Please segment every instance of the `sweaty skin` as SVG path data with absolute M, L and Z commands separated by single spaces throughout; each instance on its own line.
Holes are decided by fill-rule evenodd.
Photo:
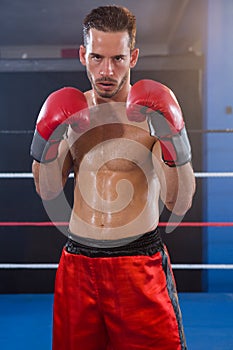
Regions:
M 152 161 L 152 148 L 155 141 L 148 133 L 146 124 L 138 126 L 129 124 L 125 112 L 125 104 L 115 103 L 102 105 L 98 111 L 93 110 L 91 114 L 91 129 L 76 140 L 72 130 L 68 136 L 68 143 L 70 137 L 71 143 L 70 150 L 74 166 L 75 177 L 74 204 L 70 222 L 70 231 L 74 234 L 96 239 L 119 239 L 137 235 L 148 231 L 157 226 L 159 216 L 158 211 L 158 198 L 160 191 L 160 185 Z
M 168 209 L 179 215 L 183 215 L 190 208 L 195 187 L 194 175 L 190 162 L 177 168 L 171 168 L 164 164 L 162 160 L 160 146 L 155 137 L 150 136 L 147 122 L 139 123 L 128 122 L 125 111 L 125 105 L 130 87 L 130 69 L 136 65 L 138 57 L 138 48 L 130 52 L 129 45 L 129 37 L 127 32 L 118 32 L 110 33 L 91 29 L 86 47 L 80 45 L 80 61 L 85 66 L 92 89 L 84 93 L 90 108 L 90 128 L 85 133 L 77 135 L 70 126 L 66 139 L 61 142 L 57 159 L 47 164 L 40 164 L 33 161 L 33 172 L 37 191 L 43 199 L 47 200 L 53 198 L 59 194 L 68 178 L 70 171 L 74 170 L 74 201 L 69 226 L 71 233 L 75 236 L 104 240 L 112 240 L 135 236 L 151 230 L 157 226 L 159 218 L 159 195 Z

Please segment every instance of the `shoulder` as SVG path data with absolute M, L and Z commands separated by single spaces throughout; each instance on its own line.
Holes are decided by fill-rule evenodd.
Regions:
M 93 90 L 89 90 L 85 92 L 84 93 L 85 97 L 87 101 L 89 107 L 92 107 L 93 105 Z

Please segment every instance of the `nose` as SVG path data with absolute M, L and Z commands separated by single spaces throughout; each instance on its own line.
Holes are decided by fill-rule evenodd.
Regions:
M 111 60 L 106 58 L 106 59 L 103 60 L 100 71 L 100 75 L 105 77 L 112 76 L 113 76 L 114 73 L 113 68 L 113 64 Z

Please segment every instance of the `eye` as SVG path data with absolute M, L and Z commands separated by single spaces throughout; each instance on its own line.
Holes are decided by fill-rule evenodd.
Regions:
M 95 61 L 99 62 L 102 58 L 103 57 L 97 54 L 92 54 L 91 56 L 91 60 L 92 59 Z
M 119 56 L 115 56 L 115 60 L 118 62 L 120 62 L 124 60 L 124 57 L 120 55 Z

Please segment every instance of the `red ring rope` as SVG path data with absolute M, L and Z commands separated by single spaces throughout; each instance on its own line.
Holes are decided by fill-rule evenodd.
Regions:
M 157 225 L 161 227 L 168 226 L 174 226 L 193 227 L 231 227 L 233 226 L 233 222 L 179 222 L 161 222 Z M 68 222 L 12 222 L 8 221 L 6 222 L 0 222 L 0 227 L 7 226 L 5 227 L 14 226 L 68 226 Z
M 0 222 L 0 226 L 68 226 L 68 222 Z

